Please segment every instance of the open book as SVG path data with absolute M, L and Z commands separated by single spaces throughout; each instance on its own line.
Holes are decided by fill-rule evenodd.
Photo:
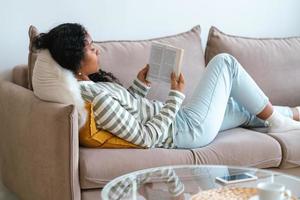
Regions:
M 150 56 L 149 60 L 149 64 L 150 68 L 147 75 L 147 80 L 152 81 L 163 81 L 169 83 L 170 83 L 170 79 L 172 71 L 173 72 L 175 72 L 177 78 L 178 78 L 180 73 L 181 73 L 181 63 L 183 58 L 184 50 L 184 49 L 179 48 L 172 46 L 168 44 L 153 42 L 151 46 Z

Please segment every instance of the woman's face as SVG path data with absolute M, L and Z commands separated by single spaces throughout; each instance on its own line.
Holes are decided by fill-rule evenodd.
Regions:
M 85 52 L 83 60 L 81 62 L 81 67 L 79 71 L 83 74 L 86 75 L 90 75 L 90 74 L 98 72 L 99 68 L 99 50 L 95 44 L 93 44 L 93 42 L 89 34 L 88 34 L 86 38 L 86 41 Z

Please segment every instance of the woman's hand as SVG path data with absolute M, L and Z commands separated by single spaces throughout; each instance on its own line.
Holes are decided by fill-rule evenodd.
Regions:
M 138 80 L 139 80 L 144 83 L 148 86 L 150 86 L 151 82 L 150 83 L 147 79 L 146 81 L 147 74 L 149 70 L 149 64 L 146 64 L 144 68 L 142 69 L 141 70 L 138 74 L 137 76 Z
M 173 71 L 171 74 L 171 88 L 172 90 L 176 90 L 183 93 L 184 87 L 185 87 L 185 83 L 184 78 L 182 73 L 180 73 L 179 78 L 178 76 L 178 80 L 175 73 Z

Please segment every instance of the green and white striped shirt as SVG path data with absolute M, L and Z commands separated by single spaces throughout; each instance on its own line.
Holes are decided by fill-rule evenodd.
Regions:
M 165 103 L 145 98 L 150 88 L 146 85 L 137 79 L 135 79 L 132 86 L 127 89 L 115 83 L 105 82 L 100 82 L 96 83 L 91 81 L 80 81 L 81 94 L 84 100 L 92 103 L 93 105 L 96 124 L 99 129 L 106 130 L 123 139 L 144 148 L 152 148 L 157 147 L 170 148 L 174 148 L 173 140 L 175 131 L 174 128 L 174 123 L 176 115 L 184 99 L 185 95 L 178 91 L 174 90 L 170 90 L 169 95 Z

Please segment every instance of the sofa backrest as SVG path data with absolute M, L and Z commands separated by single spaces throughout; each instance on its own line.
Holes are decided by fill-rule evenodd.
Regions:
M 254 38 L 235 36 L 226 34 L 220 31 L 213 26 L 210 30 L 205 53 L 206 64 L 217 54 L 225 52 L 234 56 L 243 66 L 246 70 L 253 78 L 270 99 L 273 104 L 280 105 L 298 106 L 300 102 L 300 37 L 278 38 Z
M 196 26 L 188 31 L 174 35 L 146 40 L 137 40 L 105 41 L 96 41 L 95 44 L 100 48 L 100 65 L 101 69 L 111 72 L 118 78 L 125 87 L 130 86 L 135 78 L 139 70 L 143 68 L 148 62 L 151 43 L 156 41 L 169 44 L 184 49 L 184 54 L 182 64 L 182 71 L 186 79 L 186 83 L 185 92 L 186 96 L 185 103 L 189 99 L 199 80 L 203 72 L 205 67 L 204 54 L 202 48 L 200 36 L 201 31 L 200 26 Z M 38 34 L 38 30 L 33 25 L 29 29 L 30 44 L 29 47 L 30 52 L 28 60 L 29 72 L 29 88 L 32 89 L 31 78 L 38 51 L 32 46 L 33 39 Z M 171 85 L 160 82 L 152 83 L 152 88 L 149 93 L 148 98 L 164 101 L 166 98 Z
M 200 26 L 197 26 L 186 32 L 175 35 L 146 40 L 126 41 L 112 41 L 96 42 L 100 49 L 100 65 L 103 69 L 111 72 L 117 76 L 126 87 L 130 85 L 140 69 L 148 62 L 150 51 L 151 42 L 158 42 L 167 43 L 180 48 L 184 48 L 184 54 L 182 64 L 182 71 L 184 75 L 186 84 L 185 91 L 186 97 L 185 102 L 187 102 L 201 77 L 205 68 L 204 56 L 201 44 L 200 33 Z M 149 93 L 148 98 L 152 99 L 163 100 L 167 97 L 171 85 L 157 82 L 151 84 L 152 88 Z
M 209 33 L 205 54 L 205 64 L 203 53 L 201 46 L 200 32 L 200 26 L 196 26 L 189 31 L 180 34 L 146 40 L 99 41 L 95 43 L 100 47 L 100 64 L 103 69 L 111 72 L 120 79 L 124 86 L 129 86 L 139 70 L 148 62 L 151 42 L 155 41 L 168 43 L 185 49 L 183 64 L 183 71 L 186 81 L 186 86 L 185 93 L 187 97 L 185 102 L 188 101 L 203 72 L 205 66 L 215 55 L 225 52 L 231 54 L 238 59 L 247 71 L 254 79 L 274 104 L 295 106 L 300 104 L 300 80 L 298 77 L 300 73 L 300 37 L 278 38 L 254 38 L 235 36 L 226 34 L 220 31 L 216 28 L 212 27 Z M 33 38 L 38 34 L 38 30 L 32 25 L 29 30 L 30 43 L 29 48 L 28 64 L 29 68 L 28 73 L 28 88 L 32 89 L 31 79 L 32 73 L 38 51 L 32 45 Z M 164 100 L 169 90 L 169 85 L 158 83 L 152 83 L 152 89 L 148 97 L 151 99 Z

